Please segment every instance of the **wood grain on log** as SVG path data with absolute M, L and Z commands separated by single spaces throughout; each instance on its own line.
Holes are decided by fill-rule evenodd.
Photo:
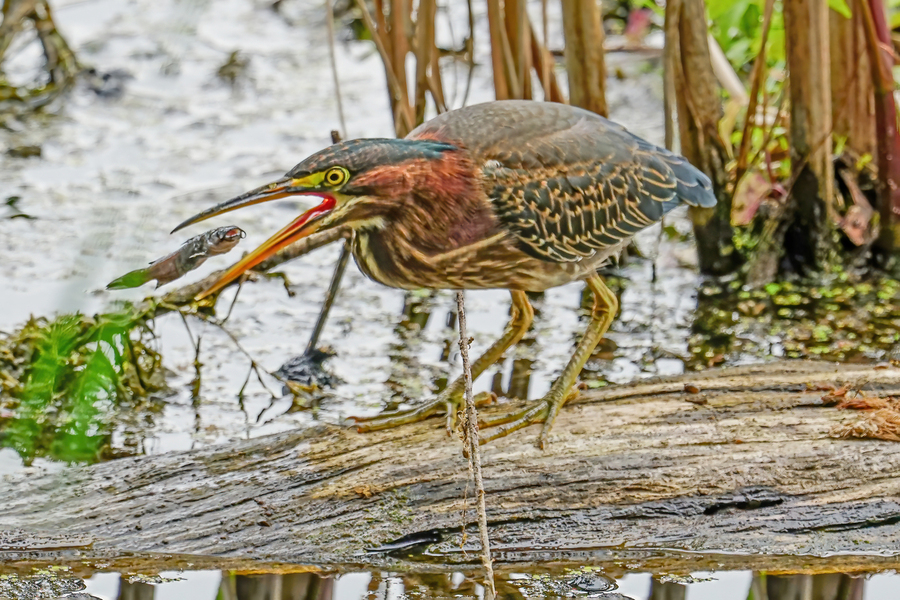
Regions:
M 900 446 L 890 441 L 834 438 L 833 431 L 865 416 L 860 412 L 824 407 L 822 388 L 848 386 L 881 395 L 900 395 L 900 369 L 822 363 L 788 362 L 714 371 L 587 392 L 559 415 L 547 452 L 535 448 L 537 426 L 485 445 L 483 458 L 488 517 L 499 570 L 552 562 L 601 563 L 611 572 L 665 565 L 669 572 L 727 567 L 778 570 L 859 570 L 877 564 L 886 569 L 900 566 Z M 474 524 L 473 494 L 463 518 L 469 471 L 458 440 L 446 438 L 442 418 L 366 435 L 328 425 L 192 451 L 119 460 L 38 478 L 7 481 L 0 491 L 0 527 L 91 537 L 90 555 L 115 556 L 127 551 L 215 555 L 239 563 L 248 558 L 301 564 L 400 567 L 429 554 L 420 568 L 442 570 L 477 560 L 477 534 L 462 542 L 459 526 Z M 837 553 L 854 554 L 840 559 L 817 558 Z

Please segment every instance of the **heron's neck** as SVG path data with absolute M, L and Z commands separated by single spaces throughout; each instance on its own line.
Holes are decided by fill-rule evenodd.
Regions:
M 357 179 L 356 186 L 370 193 L 354 204 L 352 223 L 354 229 L 384 238 L 387 244 L 392 236 L 407 241 L 424 252 L 431 254 L 454 250 L 490 236 L 496 228 L 496 219 L 481 184 L 481 174 L 464 150 L 444 151 L 438 155 L 417 156 L 389 166 L 372 169 Z
M 479 175 L 471 161 L 463 152 L 446 153 L 440 160 L 423 161 L 411 164 L 407 173 L 413 183 L 410 192 L 394 225 L 407 227 L 425 249 L 441 252 L 463 247 L 487 236 L 495 225 L 495 220 L 480 183 Z

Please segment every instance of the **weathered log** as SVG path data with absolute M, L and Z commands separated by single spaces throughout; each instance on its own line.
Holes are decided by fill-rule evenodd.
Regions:
M 826 406 L 824 389 L 845 387 L 878 396 L 900 396 L 900 369 L 825 363 L 787 362 L 712 371 L 585 392 L 559 415 L 547 452 L 535 448 L 537 426 L 485 445 L 483 455 L 487 510 L 498 570 L 559 563 L 600 564 L 610 573 L 663 567 L 667 572 L 730 568 L 776 571 L 853 571 L 900 566 L 900 445 L 882 440 L 837 438 L 835 432 L 850 429 L 865 413 Z M 0 542 L 0 553 L 17 552 L 18 562 L 6 561 L 23 569 L 43 560 L 84 569 L 88 557 L 121 568 L 152 565 L 158 557 L 122 553 L 151 552 L 215 555 L 219 568 L 246 568 L 248 559 L 297 564 L 407 567 L 429 549 L 419 569 L 446 570 L 477 561 L 474 504 L 459 440 L 447 438 L 440 418 L 367 435 L 329 425 L 186 452 L 123 459 L 34 478 L 8 479 L 0 490 L 0 530 L 14 528 L 70 536 L 67 543 Z M 200 567 L 210 559 L 173 557 Z M 463 540 L 460 531 L 465 522 L 469 535 Z

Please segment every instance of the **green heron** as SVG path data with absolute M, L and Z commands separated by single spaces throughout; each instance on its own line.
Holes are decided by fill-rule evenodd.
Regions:
M 183 222 L 177 229 L 234 209 L 289 196 L 312 195 L 323 199 L 239 262 L 198 298 L 213 294 L 275 252 L 312 233 L 338 227 L 351 229 L 352 254 L 363 274 L 387 286 L 404 289 L 509 289 L 512 300 L 511 320 L 500 338 L 472 366 L 472 378 L 479 376 L 524 336 L 533 319 L 533 310 L 526 295 L 583 279 L 595 297 L 589 323 L 571 358 L 544 398 L 520 411 L 483 423 L 497 428 L 482 441 L 491 440 L 533 423 L 544 422 L 540 440 L 542 445 L 588 358 L 611 324 L 619 303 L 596 271 L 638 232 L 681 204 L 712 208 L 716 201 L 708 178 L 683 158 L 651 144 L 597 114 L 564 104 L 511 100 L 490 102 L 447 112 L 418 127 L 404 139 L 361 139 L 337 143 L 309 157 L 276 181 L 218 205 Z M 357 421 L 361 430 L 379 429 L 422 419 L 446 408 L 450 426 L 462 402 L 464 381 L 461 376 L 432 401 L 413 410 Z

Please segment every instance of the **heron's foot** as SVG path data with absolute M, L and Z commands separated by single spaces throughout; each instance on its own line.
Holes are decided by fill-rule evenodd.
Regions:
M 527 406 L 519 411 L 502 415 L 480 419 L 479 428 L 496 428 L 487 434 L 481 436 L 480 443 L 484 444 L 507 435 L 532 424 L 543 423 L 543 427 L 539 438 L 538 445 L 542 450 L 548 446 L 549 433 L 557 416 L 565 403 L 579 395 L 579 387 L 573 387 L 567 394 L 555 393 L 553 389 L 543 398 Z
M 442 394 L 435 399 L 423 405 L 413 409 L 378 415 L 374 417 L 350 417 L 359 433 L 391 428 L 406 424 L 420 421 L 443 411 L 446 416 L 446 426 L 448 434 L 452 435 L 455 429 L 458 413 L 465 408 L 465 401 L 463 396 L 459 394 Z M 474 396 L 476 406 L 482 406 L 490 404 L 496 401 L 496 395 L 489 392 L 482 392 Z

